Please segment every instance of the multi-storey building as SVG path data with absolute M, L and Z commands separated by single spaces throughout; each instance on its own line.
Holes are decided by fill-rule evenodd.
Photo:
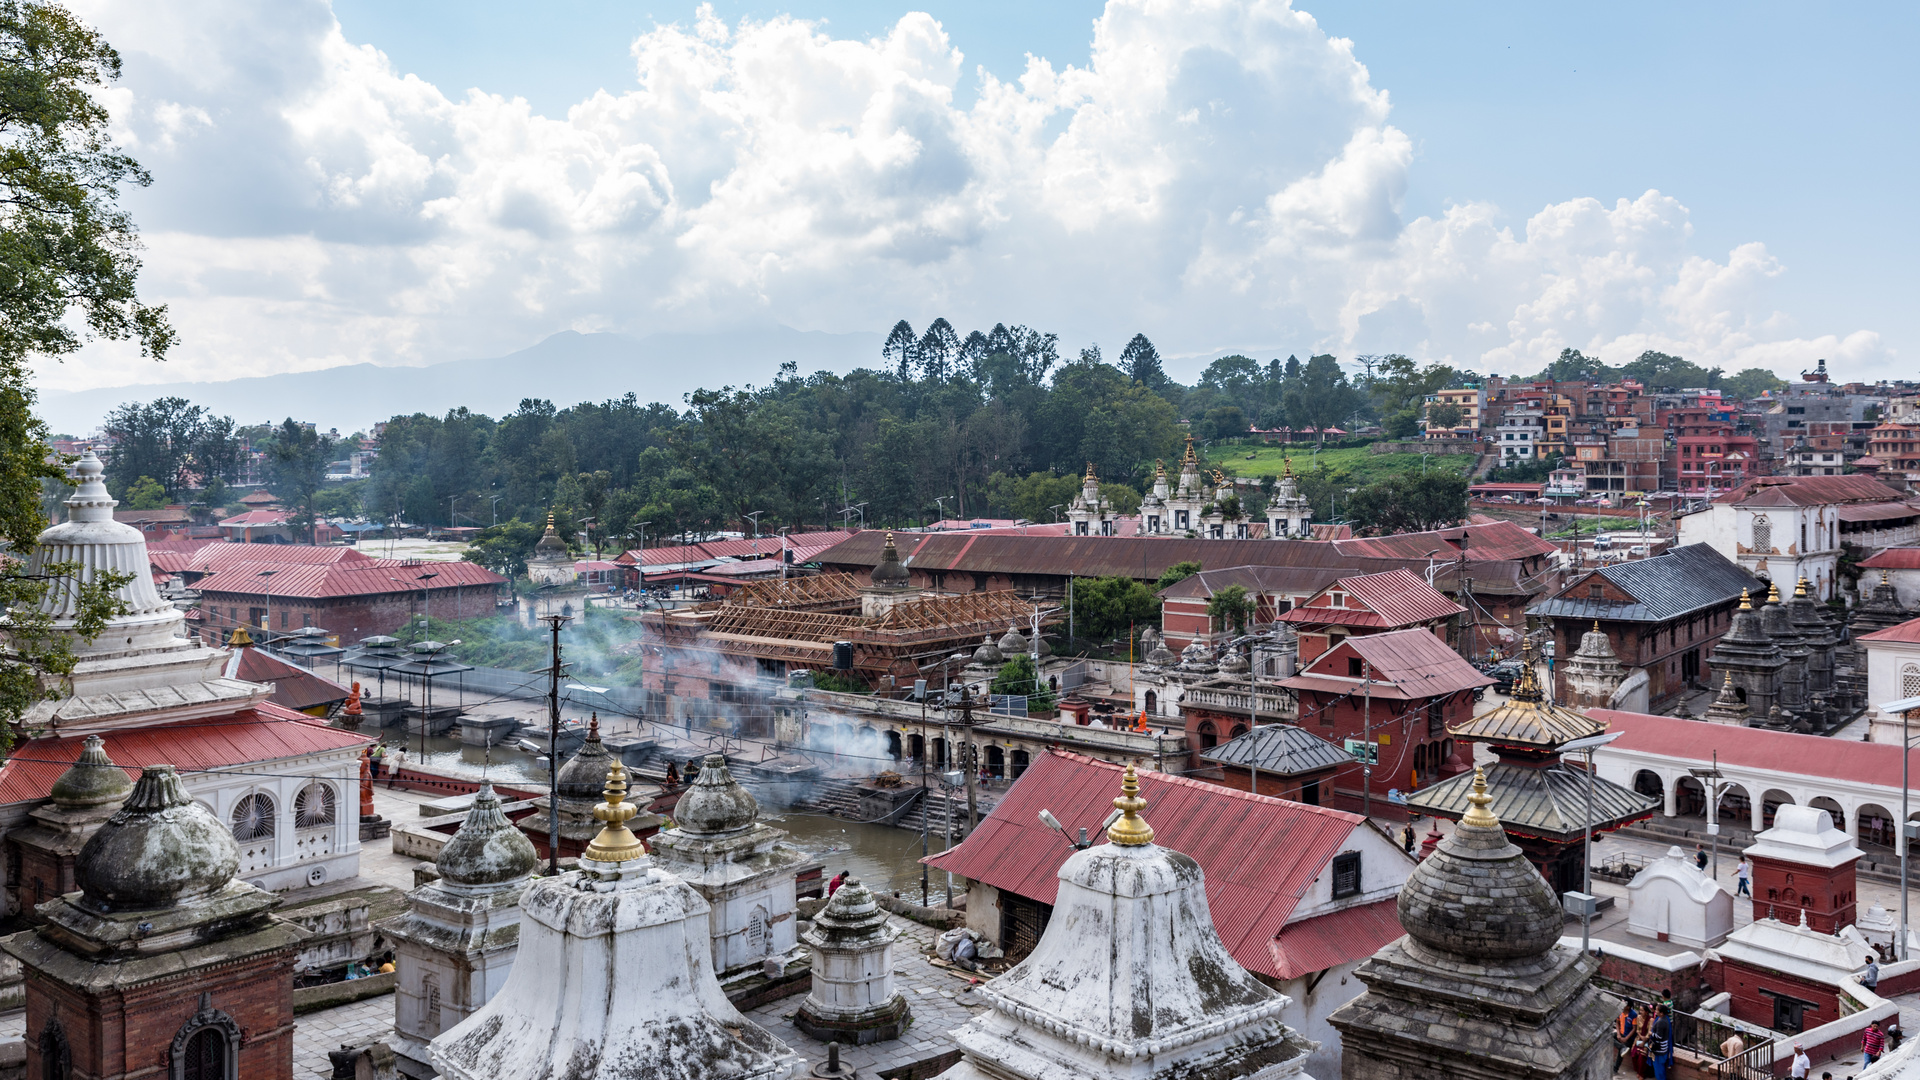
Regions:
M 1461 415 L 1460 422 L 1450 427 L 1440 427 L 1429 424 L 1424 425 L 1424 437 L 1431 439 L 1478 439 L 1487 409 L 1487 391 L 1478 384 L 1464 387 L 1444 390 L 1424 397 L 1428 410 L 1437 405 L 1449 405 L 1459 408 Z
M 1540 410 L 1527 408 L 1510 408 L 1502 419 L 1496 434 L 1501 462 L 1506 463 L 1535 460 L 1537 446 L 1544 432 L 1544 416 Z

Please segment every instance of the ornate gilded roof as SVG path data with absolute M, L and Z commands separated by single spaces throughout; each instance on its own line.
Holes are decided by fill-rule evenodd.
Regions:
M 1536 680 L 1531 644 L 1523 644 L 1521 676 L 1506 704 L 1448 728 L 1449 735 L 1480 741 L 1552 749 L 1571 741 L 1604 732 L 1606 725 L 1576 710 L 1546 702 Z

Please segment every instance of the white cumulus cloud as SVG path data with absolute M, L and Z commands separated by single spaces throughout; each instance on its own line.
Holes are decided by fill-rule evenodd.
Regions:
M 798 17 L 724 24 L 703 7 L 633 40 L 634 82 L 547 118 L 519 100 L 477 90 L 458 96 L 398 71 L 377 46 L 348 42 L 324 0 L 212 0 L 190 20 L 134 0 L 84 0 L 77 6 L 127 57 L 127 78 L 107 94 L 123 140 L 157 175 L 156 187 L 129 201 L 146 230 L 146 294 L 171 304 L 182 345 L 163 369 L 106 346 L 43 374 L 47 387 L 235 376 L 354 362 L 415 363 L 512 351 L 557 330 L 694 330 L 755 321 L 842 332 L 946 316 L 964 329 L 1017 320 L 1111 347 L 1144 330 L 1169 354 L 1400 351 L 1488 371 L 1534 370 L 1569 345 L 1620 363 L 1651 347 L 1714 365 L 1792 370 L 1821 355 L 1872 368 L 1892 358 L 1870 329 L 1801 330 L 1771 299 L 1787 270 L 1757 241 L 1724 253 L 1693 251 L 1687 208 L 1661 192 L 1568 199 L 1510 225 L 1499 208 L 1473 202 L 1409 221 L 1402 209 L 1414 148 L 1351 46 L 1281 0 L 1109 0 L 1085 69 L 1036 58 L 1011 82 L 972 67 L 933 17 L 907 13 L 883 37 L 848 41 Z

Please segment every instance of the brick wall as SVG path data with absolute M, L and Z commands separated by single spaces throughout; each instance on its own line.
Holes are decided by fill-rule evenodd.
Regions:
M 255 609 L 268 609 L 270 628 L 277 631 L 317 626 L 340 635 L 344 645 L 372 635 L 391 634 L 405 626 L 410 618 L 422 613 L 423 590 L 413 589 L 381 594 L 322 599 L 211 592 L 203 594 L 200 606 L 207 617 L 201 626 L 225 635 L 237 623 L 251 623 Z M 467 619 L 495 615 L 500 587 L 478 585 L 432 590 L 430 614 L 433 619 Z

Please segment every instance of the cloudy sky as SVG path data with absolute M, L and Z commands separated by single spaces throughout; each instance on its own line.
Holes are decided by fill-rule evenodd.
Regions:
M 1897 376 L 1920 350 L 1912 302 L 1915 8 L 1769 4 L 1457 5 L 1259 0 L 963 0 L 922 5 L 845 0 L 513 4 L 491 0 L 72 1 L 126 56 L 126 78 L 109 92 L 123 142 L 157 177 L 128 201 L 146 235 L 145 292 L 171 305 L 182 344 L 163 368 L 109 346 L 42 372 L 46 389 L 253 375 L 358 362 L 412 364 L 507 353 L 561 330 L 696 331 L 759 323 L 846 333 L 946 316 L 963 331 L 1005 320 L 1058 331 L 1069 350 L 1148 333 L 1186 376 L 1211 355 L 1397 351 L 1493 373 L 1535 369 L 1569 345 L 1618 364 L 1651 347 L 1731 369 L 1759 364 L 1787 374 L 1825 356 L 1847 377 Z

